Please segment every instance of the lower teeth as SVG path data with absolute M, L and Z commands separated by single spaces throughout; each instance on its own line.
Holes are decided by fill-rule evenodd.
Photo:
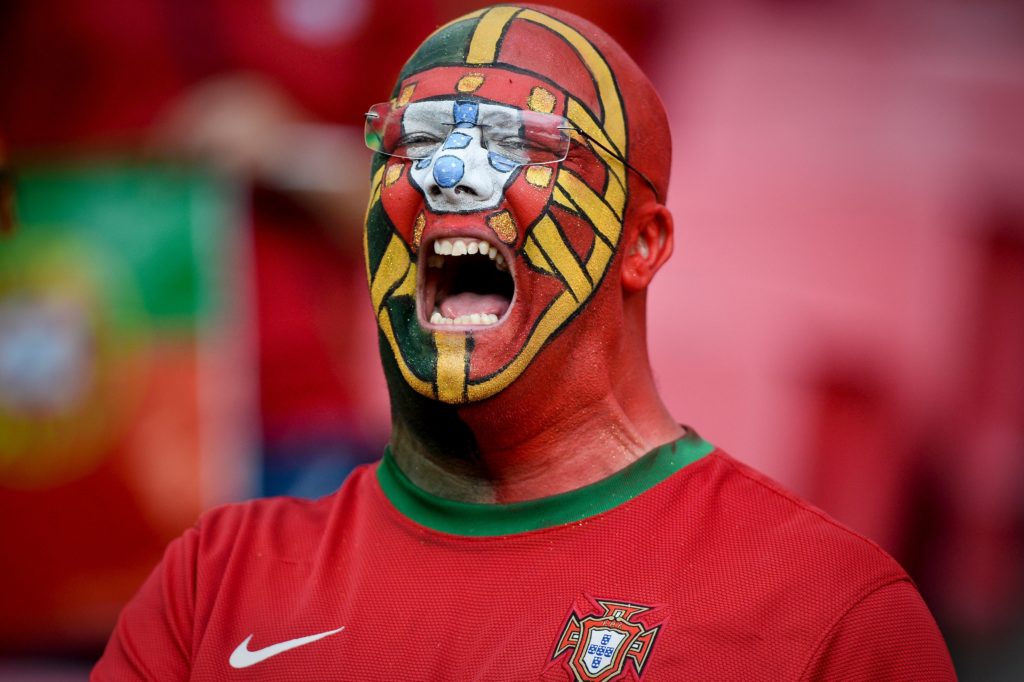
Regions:
M 487 313 L 476 313 L 468 315 L 464 315 L 453 319 L 444 317 L 439 311 L 435 311 L 432 315 L 430 321 L 433 324 L 484 325 L 492 325 L 497 323 L 498 319 L 498 315 Z

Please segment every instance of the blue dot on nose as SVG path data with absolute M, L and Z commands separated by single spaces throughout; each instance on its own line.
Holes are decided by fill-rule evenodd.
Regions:
M 441 187 L 448 188 L 454 187 L 464 176 L 465 169 L 463 161 L 455 156 L 445 155 L 437 159 L 434 164 L 433 173 L 434 179 Z
M 452 132 L 447 138 L 443 144 L 442 149 L 463 149 L 469 146 L 473 138 L 470 136 L 460 132 Z

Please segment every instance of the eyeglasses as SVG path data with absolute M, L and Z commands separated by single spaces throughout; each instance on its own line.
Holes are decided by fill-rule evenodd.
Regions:
M 429 158 L 440 150 L 465 148 L 473 139 L 466 127 L 479 130 L 481 147 L 508 159 L 510 169 L 515 166 L 552 164 L 565 160 L 572 145 L 574 133 L 603 151 L 635 173 L 649 185 L 657 199 L 661 200 L 659 191 L 648 177 L 608 147 L 573 125 L 564 117 L 552 114 L 494 106 L 471 119 L 462 116 L 459 106 L 467 103 L 456 102 L 453 109 L 450 102 L 429 102 L 417 109 L 395 110 L 389 101 L 372 106 L 365 115 L 364 138 L 367 147 L 376 152 L 391 156 L 416 160 Z
M 451 103 L 429 102 L 395 111 L 388 102 L 375 105 L 366 114 L 364 136 L 368 148 L 391 156 L 413 159 L 425 159 L 442 149 L 461 149 L 469 145 L 472 138 L 469 129 L 478 129 L 482 148 L 507 158 L 510 166 L 532 165 L 555 163 L 566 158 L 571 142 L 569 133 L 572 128 L 562 116 L 495 106 L 481 111 L 477 108 L 467 108 L 471 103 L 456 102 L 453 107 Z

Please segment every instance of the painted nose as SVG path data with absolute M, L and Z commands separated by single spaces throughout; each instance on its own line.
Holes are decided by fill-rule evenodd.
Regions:
M 435 162 L 432 174 L 435 182 L 440 188 L 447 189 L 451 189 L 457 187 L 465 178 L 465 164 L 463 160 L 456 156 L 452 155 L 442 155 Z
M 485 169 L 480 168 L 472 157 L 443 154 L 435 159 L 426 191 L 434 197 L 471 204 L 489 200 L 494 190 L 494 185 Z
M 436 154 L 424 189 L 430 196 L 451 203 L 464 204 L 469 209 L 473 204 L 490 200 L 496 190 L 494 181 L 487 167 L 487 152 L 481 145 L 480 130 L 467 125 L 458 128 L 451 133 Z

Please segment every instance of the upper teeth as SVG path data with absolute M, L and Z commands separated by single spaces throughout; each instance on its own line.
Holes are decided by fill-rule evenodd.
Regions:
M 504 257 L 492 246 L 488 242 L 481 240 L 454 238 L 456 239 L 444 238 L 433 242 L 434 253 L 440 256 L 458 256 L 470 254 L 476 254 L 487 255 L 490 259 L 495 261 L 495 265 L 500 269 L 507 269 Z M 441 267 L 443 260 L 432 256 L 428 258 L 428 267 Z

